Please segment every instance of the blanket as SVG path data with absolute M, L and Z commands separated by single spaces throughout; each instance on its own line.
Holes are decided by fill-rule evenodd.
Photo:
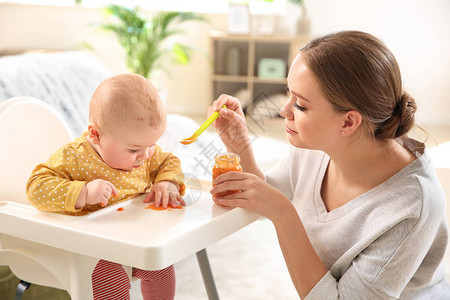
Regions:
M 0 57 L 0 102 L 16 96 L 30 96 L 41 100 L 49 104 L 57 110 L 67 122 L 74 136 L 81 134 L 87 128 L 88 106 L 90 99 L 97 86 L 111 74 L 100 63 L 87 53 L 74 51 L 55 53 L 37 53 L 32 52 L 19 55 Z

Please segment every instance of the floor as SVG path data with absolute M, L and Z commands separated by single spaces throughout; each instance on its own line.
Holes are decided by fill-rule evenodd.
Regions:
M 234 300 L 245 299 L 262 299 L 266 300 L 287 299 L 299 299 L 291 281 L 280 250 L 278 245 L 275 231 L 271 223 L 266 220 L 259 220 L 240 231 L 224 239 L 207 249 L 219 294 L 222 299 Z M 176 264 L 177 284 L 176 299 L 184 300 L 207 299 L 201 276 L 195 256 L 191 256 Z M 280 118 L 268 120 L 247 120 L 250 131 L 255 135 L 272 137 L 284 141 L 288 141 L 284 128 L 284 120 Z M 431 136 L 426 143 L 428 147 L 433 147 L 450 142 L 450 125 L 448 126 L 423 126 Z M 450 202 L 450 168 L 439 168 L 438 172 L 447 196 Z M 134 281 L 132 291 L 132 299 L 142 299 L 139 292 L 139 281 Z M 420 130 L 416 130 L 410 135 L 423 140 L 425 136 Z M 190 116 L 199 124 L 203 123 L 205 116 Z M 207 131 L 214 132 L 212 127 Z M 448 264 L 450 270 L 450 258 Z

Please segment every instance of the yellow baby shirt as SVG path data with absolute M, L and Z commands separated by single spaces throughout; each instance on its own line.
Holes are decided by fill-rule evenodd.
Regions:
M 115 203 L 133 198 L 149 191 L 154 183 L 165 180 L 175 182 L 180 185 L 180 194 L 184 194 L 185 187 L 184 180 L 179 159 L 171 153 L 162 151 L 156 144 L 154 154 L 138 168 L 128 171 L 118 170 L 108 166 L 90 145 L 86 138 L 87 131 L 70 143 L 63 146 L 51 156 L 47 162 L 37 165 L 27 183 L 27 198 L 37 209 L 46 211 L 73 214 L 83 214 L 89 211 L 97 210 L 101 208 L 100 204 L 86 206 L 76 210 L 75 204 L 81 190 L 86 183 L 95 179 L 101 179 L 109 181 L 116 187 L 119 195 L 110 198 L 108 204 Z

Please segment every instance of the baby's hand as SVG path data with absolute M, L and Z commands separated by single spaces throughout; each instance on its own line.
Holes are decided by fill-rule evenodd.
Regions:
M 157 208 L 161 205 L 165 208 L 167 208 L 169 203 L 173 207 L 177 207 L 179 204 L 185 207 L 185 202 L 183 198 L 179 195 L 179 185 L 175 183 L 168 181 L 161 181 L 155 184 L 154 184 L 150 192 L 147 196 L 144 202 L 151 202 L 153 199 Z
M 86 200 L 86 204 L 95 204 L 100 203 L 103 207 L 107 205 L 108 201 L 111 197 L 111 194 L 117 196 L 118 193 L 116 188 L 111 182 L 100 179 L 96 179 L 86 184 L 87 193 Z

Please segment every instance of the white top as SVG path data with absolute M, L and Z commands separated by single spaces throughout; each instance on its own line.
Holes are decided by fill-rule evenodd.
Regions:
M 417 156 L 416 160 L 386 181 L 342 206 L 328 212 L 321 197 L 321 184 L 330 159 L 324 152 L 296 148 L 266 175 L 267 182 L 277 188 L 292 200 L 315 250 L 329 271 L 308 294 L 307 299 L 450 299 L 450 288 L 446 280 L 443 259 L 446 250 L 448 235 L 445 212 L 445 197 L 428 155 L 417 151 L 423 144 L 411 139 L 407 139 L 404 146 Z

